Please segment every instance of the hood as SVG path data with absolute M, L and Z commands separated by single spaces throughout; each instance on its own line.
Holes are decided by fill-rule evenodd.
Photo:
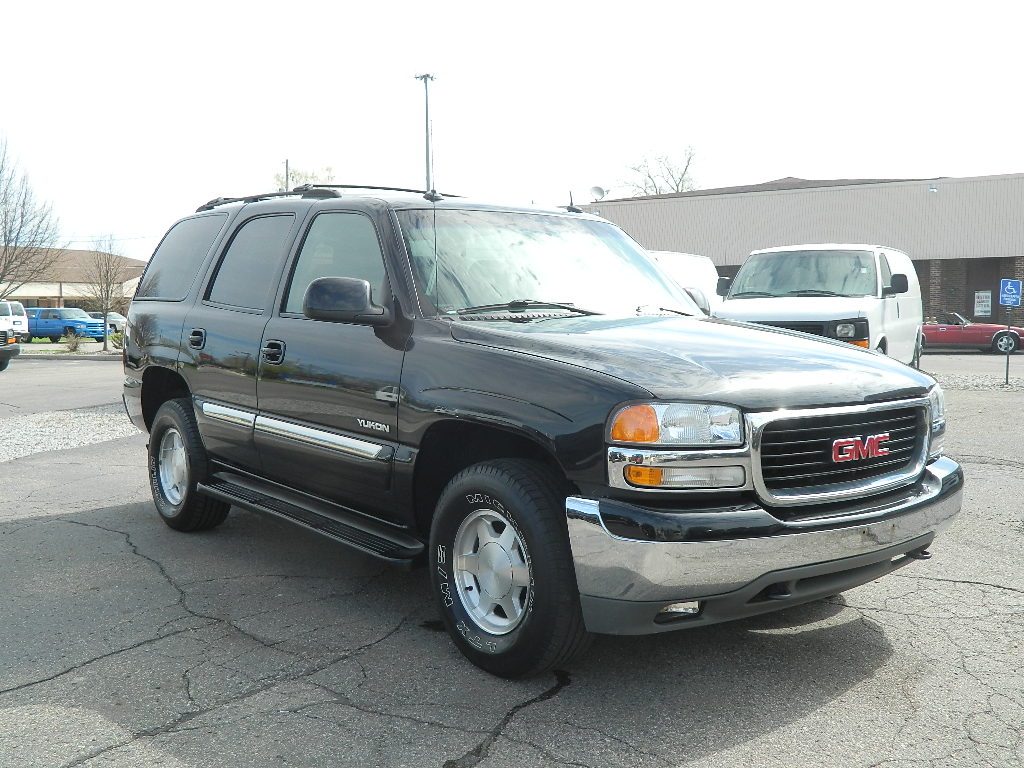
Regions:
M 715 307 L 715 315 L 724 318 L 747 321 L 775 321 L 830 320 L 851 319 L 865 316 L 865 302 L 873 300 L 873 297 L 810 297 L 786 296 L 767 298 L 732 299 L 724 300 Z
M 487 346 L 525 354 L 603 373 L 643 388 L 659 399 L 695 399 L 732 404 L 751 410 L 771 408 L 851 404 L 875 402 L 925 394 L 935 381 L 930 377 L 886 356 L 842 343 L 776 329 L 702 317 L 620 317 L 596 316 L 538 320 L 529 322 L 455 321 L 450 332 L 456 341 Z

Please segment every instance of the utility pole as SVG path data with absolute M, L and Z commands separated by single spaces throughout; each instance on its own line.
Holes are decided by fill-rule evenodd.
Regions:
M 285 163 L 284 186 L 284 191 L 289 191 L 290 187 L 289 174 L 289 160 L 287 159 L 283 162 Z
M 415 76 L 415 78 L 423 81 L 425 92 L 425 131 L 426 153 L 426 191 L 429 193 L 434 193 L 432 167 L 431 136 L 431 129 L 429 107 L 429 82 L 435 79 L 432 74 L 424 74 Z

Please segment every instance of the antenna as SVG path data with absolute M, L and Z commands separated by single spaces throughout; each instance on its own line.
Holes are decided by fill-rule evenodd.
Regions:
M 435 79 L 432 74 L 415 75 L 415 79 L 423 80 L 425 99 L 425 131 L 426 153 L 426 189 L 430 197 L 436 195 L 433 184 L 432 158 L 431 141 L 431 128 L 429 108 L 429 82 Z
M 602 200 L 608 193 L 609 191 L 599 186 L 594 186 L 590 188 L 590 193 L 593 197 L 595 202 Z

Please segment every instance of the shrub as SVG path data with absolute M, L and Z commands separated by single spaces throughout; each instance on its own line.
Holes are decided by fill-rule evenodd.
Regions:
M 113 349 L 120 350 L 123 348 L 124 342 L 124 333 L 110 333 L 107 338 Z
M 73 333 L 62 336 L 61 341 L 66 347 L 69 352 L 77 352 L 82 341 L 82 337 L 76 334 Z

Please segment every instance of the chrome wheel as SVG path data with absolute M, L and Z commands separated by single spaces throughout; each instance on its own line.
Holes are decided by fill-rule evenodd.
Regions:
M 532 580 L 528 555 L 524 542 L 508 519 L 492 509 L 480 509 L 467 516 L 458 529 L 454 542 L 454 576 L 460 600 L 465 610 L 480 629 L 495 635 L 507 634 L 517 627 L 525 615 L 531 599 Z
M 997 351 L 1005 354 L 1014 352 L 1017 346 L 1016 339 L 1008 334 L 1003 334 L 996 339 L 995 344 Z
M 176 429 L 171 428 L 166 430 L 161 439 L 158 451 L 158 470 L 160 490 L 168 502 L 174 506 L 180 505 L 185 497 L 188 485 L 188 473 L 187 454 L 181 435 Z

